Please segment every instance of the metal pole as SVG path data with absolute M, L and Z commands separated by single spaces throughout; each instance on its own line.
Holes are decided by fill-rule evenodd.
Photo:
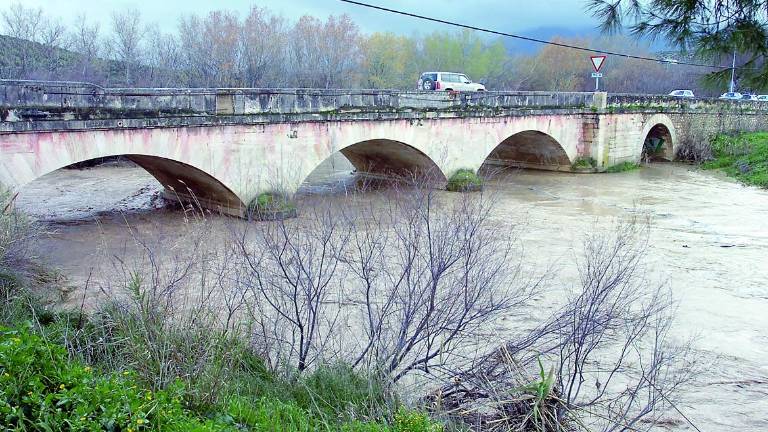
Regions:
M 595 78 L 596 80 L 596 85 L 595 90 L 596 92 L 599 91 L 599 77 L 596 76 Z
M 736 51 L 734 49 L 733 56 L 732 65 L 732 69 L 730 85 L 729 92 L 733 93 L 735 84 L 734 82 L 735 72 Z

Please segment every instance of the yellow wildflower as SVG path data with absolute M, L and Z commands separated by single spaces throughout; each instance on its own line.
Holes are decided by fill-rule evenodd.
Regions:
M 136 423 L 138 424 L 136 425 L 142 425 L 144 422 L 144 420 L 140 418 L 141 419 L 137 419 Z
M 65 388 L 65 386 L 66 385 L 62 384 L 58 387 L 62 390 L 66 389 Z

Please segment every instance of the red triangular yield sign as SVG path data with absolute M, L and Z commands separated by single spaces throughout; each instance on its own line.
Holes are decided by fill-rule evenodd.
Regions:
M 604 55 L 599 55 L 597 56 L 591 56 L 590 59 L 594 68 L 595 72 L 599 72 L 604 63 L 606 56 Z

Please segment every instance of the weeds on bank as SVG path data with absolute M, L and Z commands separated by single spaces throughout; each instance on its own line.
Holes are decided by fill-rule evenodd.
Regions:
M 574 170 L 592 170 L 596 168 L 598 162 L 594 158 L 590 157 L 578 157 L 573 163 L 571 167 Z
M 735 135 L 719 134 L 710 143 L 714 159 L 701 165 L 705 169 L 721 169 L 728 175 L 733 177 L 746 184 L 768 188 L 768 132 L 755 132 Z
M 303 378 L 283 379 L 266 370 L 259 358 L 238 346 L 235 340 L 224 341 L 233 353 L 245 356 L 236 363 L 224 356 L 207 359 L 212 369 L 216 363 L 226 363 L 233 368 L 223 380 L 227 384 L 214 403 L 209 400 L 207 383 L 185 377 L 174 377 L 162 388 L 154 389 L 146 382 L 153 380 L 130 368 L 105 370 L 102 364 L 87 364 L 66 349 L 61 340 L 73 333 L 101 325 L 89 321 L 78 331 L 70 314 L 55 314 L 41 322 L 33 320 L 36 312 L 28 308 L 27 323 L 18 323 L 12 328 L 0 326 L 0 422 L 15 429 L 50 431 L 77 430 L 106 430 L 137 431 L 150 430 L 187 431 L 382 431 L 441 431 L 442 427 L 423 414 L 401 408 L 385 388 L 370 378 L 355 373 L 345 365 L 322 367 Z M 22 311 L 25 307 L 39 308 L 31 297 L 16 299 L 17 305 L 4 304 Z M 188 357 L 186 362 L 195 363 L 199 359 Z M 113 349 L 105 345 L 104 352 Z M 124 337 L 113 333 L 113 338 Z
M 379 432 L 442 431 L 442 427 L 420 412 L 405 409 L 382 378 L 357 372 L 345 364 L 318 366 L 302 375 L 288 371 L 279 374 L 267 366 L 257 350 L 235 326 L 218 326 L 212 308 L 202 301 L 197 308 L 178 310 L 171 305 L 169 288 L 182 276 L 201 269 L 184 266 L 157 266 L 145 275 L 123 268 L 125 279 L 116 284 L 123 286 L 125 298 L 114 301 L 87 315 L 77 311 L 50 310 L 29 288 L 38 281 L 28 246 L 35 233 L 34 226 L 11 207 L 9 195 L 2 195 L 6 201 L 0 201 L 0 397 L 0 423 L 12 429 L 34 431 L 97 430 L 130 432 L 149 431 L 374 431 Z
M 617 173 L 635 170 L 640 168 L 640 165 L 634 162 L 625 161 L 619 164 L 608 167 L 605 171 L 607 173 Z

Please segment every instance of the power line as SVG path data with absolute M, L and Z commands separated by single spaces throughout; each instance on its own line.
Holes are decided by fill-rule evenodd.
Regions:
M 600 54 L 603 54 L 646 61 L 661 62 L 665 61 L 655 58 L 590 48 L 550 41 L 524 36 L 499 31 L 426 16 L 404 11 L 384 7 L 353 0 L 338 0 L 342 2 L 386 12 L 443 24 L 511 38 L 542 44 Z M 715 69 L 732 69 L 732 66 L 724 66 L 710 65 L 698 63 L 674 61 L 669 64 L 683 65 Z M 753 69 L 755 68 L 737 67 L 734 69 Z

